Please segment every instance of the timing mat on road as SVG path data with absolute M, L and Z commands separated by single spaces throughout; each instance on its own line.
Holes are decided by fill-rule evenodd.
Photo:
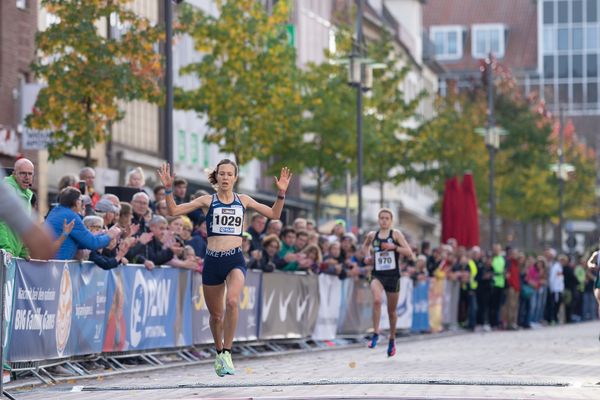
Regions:
M 365 378 L 357 379 L 326 379 L 304 380 L 267 381 L 261 382 L 232 382 L 226 378 L 223 383 L 200 383 L 172 385 L 124 385 L 102 386 L 75 386 L 69 391 L 76 392 L 126 391 L 190 389 L 239 388 L 264 387 L 304 386 L 307 385 L 319 386 L 342 385 L 448 385 L 481 386 L 558 387 L 563 387 L 570 386 L 568 382 L 552 381 L 489 379 L 485 380 L 463 379 L 372 379 Z

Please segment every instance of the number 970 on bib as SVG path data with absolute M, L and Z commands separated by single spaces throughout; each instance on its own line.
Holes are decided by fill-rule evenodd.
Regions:
M 392 270 L 396 268 L 394 255 L 392 251 L 381 251 L 375 253 L 375 271 L 383 271 Z

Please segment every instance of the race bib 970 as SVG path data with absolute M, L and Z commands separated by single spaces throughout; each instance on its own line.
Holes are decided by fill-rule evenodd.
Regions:
M 383 271 L 392 270 L 396 268 L 394 255 L 393 251 L 380 251 L 375 253 L 375 271 Z
M 212 232 L 219 234 L 240 235 L 242 231 L 243 221 L 243 209 L 240 207 L 232 207 L 230 208 L 215 208 L 213 211 L 213 217 Z

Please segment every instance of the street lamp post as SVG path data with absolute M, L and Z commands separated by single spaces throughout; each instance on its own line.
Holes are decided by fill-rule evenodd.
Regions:
M 489 241 L 489 249 L 492 250 L 496 240 L 495 229 L 496 209 L 494 179 L 495 179 L 495 170 L 494 166 L 495 154 L 498 150 L 500 146 L 500 137 L 508 133 L 504 130 L 496 126 L 494 114 L 493 70 L 493 56 L 491 53 L 485 61 L 485 67 L 487 86 L 487 120 L 485 128 L 477 128 L 476 132 L 485 136 L 485 142 L 489 155 Z
M 165 140 L 164 138 L 165 157 L 167 162 L 172 165 L 173 161 L 173 103 L 173 78 L 172 33 L 172 0 L 164 0 L 164 12 L 165 34 L 165 90 L 166 98 L 164 112 L 164 126 Z
M 358 7 L 356 21 L 356 31 L 357 39 L 350 58 L 351 83 L 355 85 L 357 99 L 356 103 L 357 123 L 357 195 L 358 199 L 357 222 L 358 235 L 361 235 L 362 223 L 362 212 L 363 200 L 362 196 L 363 176 L 363 156 L 362 119 L 362 89 L 362 73 L 363 65 L 361 61 L 363 40 L 362 24 L 363 4 L 363 0 L 358 0 Z
M 568 178 L 568 174 L 575 171 L 575 167 L 571 164 L 565 163 L 564 156 L 564 114 L 563 105 L 561 104 L 559 108 L 559 118 L 560 122 L 558 155 L 559 157 L 558 164 L 552 164 L 550 167 L 552 171 L 556 173 L 559 182 L 559 222 L 555 245 L 558 251 L 563 251 L 563 238 L 564 216 L 564 193 L 565 183 Z
M 356 103 L 357 141 L 357 195 L 358 199 L 357 210 L 357 227 L 360 235 L 362 227 L 362 218 L 363 198 L 362 194 L 363 176 L 363 91 L 368 91 L 372 88 L 373 74 L 373 70 L 386 68 L 386 65 L 382 63 L 377 63 L 373 60 L 365 57 L 364 44 L 364 38 L 362 28 L 363 0 L 356 0 L 358 4 L 356 23 L 356 32 L 357 36 L 356 40 L 353 44 L 352 51 L 348 59 L 339 60 L 335 61 L 340 64 L 348 64 L 348 84 L 356 89 L 356 95 L 357 99 Z

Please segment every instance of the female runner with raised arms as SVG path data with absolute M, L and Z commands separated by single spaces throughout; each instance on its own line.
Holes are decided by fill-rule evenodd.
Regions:
M 217 353 L 214 365 L 217 376 L 233 375 L 235 371 L 231 357 L 231 351 L 238 318 L 238 305 L 241 291 L 245 283 L 246 264 L 241 250 L 244 218 L 247 209 L 252 209 L 270 219 L 279 219 L 284 205 L 285 194 L 292 175 L 287 167 L 282 168 L 279 179 L 275 176 L 275 183 L 278 189 L 277 198 L 272 207 L 260 204 L 247 195 L 234 193 L 233 189 L 238 177 L 238 168 L 234 161 L 223 159 L 209 175 L 209 182 L 217 189 L 215 194 L 201 196 L 187 203 L 176 205 L 173 195 L 174 172 L 172 176 L 170 165 L 165 163 L 157 172 L 166 190 L 166 198 L 169 214 L 174 216 L 187 214 L 199 208 L 203 210 L 206 216 L 208 238 L 206 255 L 202 274 L 203 290 L 210 317 L 210 326 Z M 227 296 L 224 308 L 225 288 Z

